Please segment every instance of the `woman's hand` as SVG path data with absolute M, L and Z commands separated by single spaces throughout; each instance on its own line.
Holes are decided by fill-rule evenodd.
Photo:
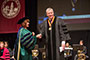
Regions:
M 35 36 L 35 34 L 36 33 L 32 32 L 32 35 Z

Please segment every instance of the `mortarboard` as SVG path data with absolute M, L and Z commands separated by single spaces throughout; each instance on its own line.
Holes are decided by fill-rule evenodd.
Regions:
M 21 24 L 23 22 L 27 19 L 30 19 L 28 17 L 24 17 L 20 19 L 17 23 L 17 24 Z

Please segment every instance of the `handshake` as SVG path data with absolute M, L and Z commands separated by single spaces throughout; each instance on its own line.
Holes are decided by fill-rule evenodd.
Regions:
M 42 34 L 37 34 L 36 37 L 40 39 L 42 38 Z M 32 35 L 35 36 L 35 34 L 36 33 L 32 32 Z

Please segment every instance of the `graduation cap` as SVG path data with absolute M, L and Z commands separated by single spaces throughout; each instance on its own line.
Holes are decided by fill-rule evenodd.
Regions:
M 30 19 L 28 17 L 24 17 L 20 19 L 17 23 L 17 24 L 21 24 L 23 22 L 27 19 Z

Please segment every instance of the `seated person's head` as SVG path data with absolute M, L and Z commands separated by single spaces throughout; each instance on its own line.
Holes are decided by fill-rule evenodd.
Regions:
M 66 47 L 69 47 L 69 43 L 66 43 Z
M 3 42 L 5 43 L 5 48 L 9 47 L 8 46 L 8 42 L 7 41 Z
M 0 48 L 3 48 L 4 46 L 4 42 L 2 41 L 0 41 Z
M 80 45 L 83 45 L 83 40 L 80 40 L 79 44 L 80 42 Z

